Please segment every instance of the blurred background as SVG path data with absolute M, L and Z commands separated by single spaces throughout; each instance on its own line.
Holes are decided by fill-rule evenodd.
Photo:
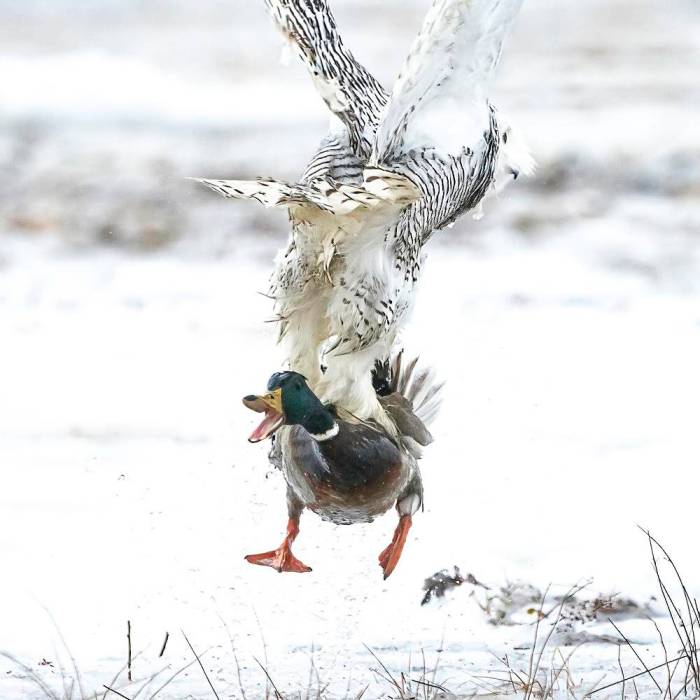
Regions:
M 233 621 L 245 672 L 259 679 L 259 668 L 245 654 L 267 629 L 272 668 L 301 665 L 299 650 L 324 640 L 320 669 L 339 669 L 329 658 L 351 658 L 367 642 L 402 660 L 408 639 L 427 649 L 453 641 L 445 666 L 459 668 L 487 635 L 466 604 L 418 608 L 422 579 L 455 563 L 492 582 L 519 576 L 543 586 L 594 575 L 601 588 L 647 597 L 655 590 L 645 545 L 634 524 L 649 526 L 669 547 L 697 589 L 700 584 L 695 535 L 700 401 L 700 12 L 697 0 L 527 0 L 504 53 L 493 101 L 523 132 L 538 162 L 537 173 L 487 202 L 482 220 L 465 218 L 433 238 L 406 347 L 430 362 L 447 381 L 445 405 L 435 429 L 437 440 L 425 461 L 426 511 L 396 575 L 382 585 L 375 561 L 394 525 L 392 515 L 373 525 L 339 530 L 310 517 L 304 521 L 298 554 L 315 568 L 304 583 L 244 567 L 242 554 L 275 544 L 284 520 L 283 485 L 266 467 L 264 451 L 246 445 L 253 419 L 241 410 L 238 397 L 259 389 L 279 363 L 265 290 L 273 256 L 287 236 L 285 214 L 219 198 L 185 177 L 298 177 L 329 121 L 302 67 L 280 64 L 281 42 L 258 0 L 0 0 L 0 539 L 0 558 L 9 575 L 0 582 L 1 647 L 36 662 L 52 644 L 40 603 L 53 613 L 88 669 L 114 668 L 122 658 L 123 621 L 136 620 L 140 643 L 159 645 L 164 630 L 185 627 L 203 646 L 221 643 L 220 617 Z M 334 0 L 333 7 L 346 43 L 386 86 L 392 84 L 430 0 Z M 368 659 L 354 656 L 340 671 L 363 677 Z M 222 661 L 217 674 L 228 684 L 232 665 Z

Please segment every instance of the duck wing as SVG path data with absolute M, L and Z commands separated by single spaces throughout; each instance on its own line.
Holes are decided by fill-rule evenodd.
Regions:
M 384 362 L 376 361 L 372 376 L 373 385 L 377 393 L 379 401 L 394 423 L 403 439 L 409 438 L 422 446 L 426 446 L 434 440 L 427 426 L 433 421 L 440 407 L 443 383 L 436 381 L 431 368 L 418 368 L 418 357 L 404 362 L 404 351 L 402 350 Z
M 277 27 L 305 65 L 310 74 L 318 92 L 332 113 L 338 117 L 348 130 L 351 146 L 356 154 L 366 157 L 370 154 L 374 135 L 381 111 L 387 100 L 386 93 L 379 83 L 345 46 L 339 34 L 335 19 L 329 8 L 327 0 L 265 0 L 268 11 Z
M 427 446 L 433 441 L 433 437 L 422 420 L 415 414 L 412 403 L 399 393 L 393 393 L 387 396 L 379 397 L 379 402 L 394 422 L 400 434 L 404 438 L 410 438 L 416 441 L 420 446 Z

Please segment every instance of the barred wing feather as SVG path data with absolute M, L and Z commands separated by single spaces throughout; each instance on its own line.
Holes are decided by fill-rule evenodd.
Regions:
M 345 46 L 338 32 L 337 25 L 326 0 L 265 0 L 269 13 L 279 30 L 294 49 L 309 71 L 319 93 L 331 111 L 339 117 L 348 130 L 351 144 L 355 153 L 366 158 L 370 154 L 376 127 L 381 110 L 387 99 L 386 93 L 376 79 L 359 63 Z
M 293 208 L 300 205 L 342 216 L 347 215 L 359 210 L 375 208 L 382 204 L 404 206 L 420 198 L 420 191 L 404 176 L 375 168 L 368 168 L 365 172 L 365 181 L 359 186 L 340 183 L 329 179 L 321 178 L 308 183 L 288 183 L 268 178 L 260 178 L 253 180 L 224 180 L 197 178 L 192 179 L 203 184 L 227 198 L 253 200 L 267 207 L 282 207 Z
M 501 53 L 504 41 L 523 0 L 435 0 L 413 45 L 394 87 L 377 132 L 372 162 L 388 163 L 414 148 L 434 147 L 443 152 L 458 156 L 464 148 L 475 145 L 488 127 L 489 111 L 487 96 Z

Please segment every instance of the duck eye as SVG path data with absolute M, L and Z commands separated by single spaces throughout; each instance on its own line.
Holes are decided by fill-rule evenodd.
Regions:
M 508 140 L 508 132 L 504 132 L 503 137 L 503 143 L 506 144 Z

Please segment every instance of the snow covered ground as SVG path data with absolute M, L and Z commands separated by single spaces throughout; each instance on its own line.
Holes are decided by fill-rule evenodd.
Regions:
M 279 362 L 264 291 L 273 253 L 285 234 L 284 215 L 226 203 L 182 180 L 185 175 L 231 176 L 264 173 L 294 178 L 324 127 L 325 116 L 302 72 L 277 65 L 278 44 L 258 2 L 101 3 L 62 0 L 16 4 L 0 0 L 0 388 L 0 646 L 58 689 L 67 655 L 51 616 L 74 655 L 88 692 L 110 683 L 126 658 L 126 621 L 131 619 L 138 680 L 169 664 L 171 673 L 193 659 L 181 629 L 199 652 L 221 697 L 240 697 L 235 658 L 249 698 L 259 697 L 266 684 L 260 660 L 282 692 L 306 690 L 311 658 L 333 698 L 370 685 L 365 698 L 392 691 L 370 669 L 378 666 L 365 644 L 395 673 L 440 659 L 437 680 L 466 693 L 503 666 L 490 652 L 527 667 L 533 625 L 491 626 L 466 585 L 421 608 L 423 578 L 454 563 L 493 587 L 518 578 L 557 594 L 591 576 L 590 595 L 617 593 L 645 605 L 657 591 L 645 538 L 635 525 L 648 527 L 669 547 L 693 592 L 700 595 L 700 566 L 696 557 L 700 392 L 700 92 L 700 14 L 691 0 L 668 3 L 528 0 L 505 57 L 498 99 L 528 135 L 541 166 L 536 180 L 509 188 L 479 222 L 467 221 L 435 237 L 405 345 L 447 379 L 446 398 L 423 469 L 427 498 L 397 572 L 385 583 L 375 560 L 395 527 L 392 513 L 367 526 L 335 527 L 305 515 L 297 551 L 315 570 L 307 576 L 282 576 L 244 563 L 242 555 L 278 544 L 285 520 L 283 480 L 267 466 L 264 447 L 246 443 L 255 418 L 240 405 L 240 396 L 260 389 Z M 389 82 L 428 2 L 338 2 L 339 18 L 359 56 Z M 584 687 L 619 676 L 616 644 L 590 643 L 572 656 L 572 678 Z M 1 659 L 0 698 L 42 697 L 15 662 Z M 640 617 L 620 623 L 651 664 L 664 659 L 652 623 Z M 192 665 L 158 697 L 210 696 L 200 669 Z M 576 633 L 615 634 L 604 617 L 575 627 Z M 622 662 L 630 672 L 640 666 L 627 648 Z M 163 658 L 157 658 L 166 630 L 171 636 Z

